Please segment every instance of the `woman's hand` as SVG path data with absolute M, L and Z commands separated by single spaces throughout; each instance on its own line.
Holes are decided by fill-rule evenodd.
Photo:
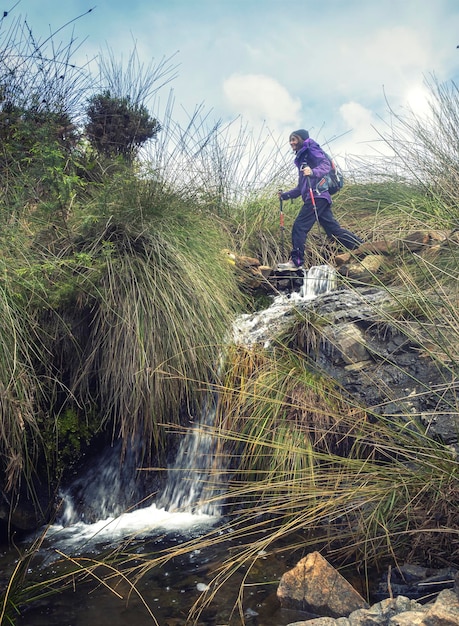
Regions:
M 311 176 L 312 174 L 312 169 L 308 166 L 304 166 L 302 169 L 304 176 Z

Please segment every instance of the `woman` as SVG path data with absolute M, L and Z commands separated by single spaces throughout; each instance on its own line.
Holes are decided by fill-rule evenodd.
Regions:
M 308 131 L 301 129 L 291 133 L 289 142 L 296 155 L 294 161 L 299 173 L 298 184 L 295 188 L 287 192 L 280 192 L 279 196 L 282 200 L 293 199 L 301 196 L 304 203 L 293 225 L 292 232 L 292 249 L 289 261 L 278 265 L 278 270 L 295 270 L 303 266 L 306 240 L 308 234 L 317 219 L 324 229 L 328 237 L 335 240 L 348 249 L 355 249 L 363 242 L 358 236 L 342 227 L 334 217 L 331 210 L 332 200 L 326 186 L 318 188 L 318 184 L 331 169 L 330 161 L 319 145 L 309 137 Z

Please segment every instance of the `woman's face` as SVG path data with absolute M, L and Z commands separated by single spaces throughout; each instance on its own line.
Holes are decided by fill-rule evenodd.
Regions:
M 298 152 L 298 150 L 303 146 L 304 140 L 299 137 L 295 135 L 292 135 L 289 140 L 289 142 L 294 152 Z

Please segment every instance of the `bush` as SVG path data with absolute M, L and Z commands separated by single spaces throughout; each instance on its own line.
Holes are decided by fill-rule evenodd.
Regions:
M 138 150 L 145 142 L 154 137 L 161 129 L 159 122 L 151 117 L 144 105 L 132 103 L 129 97 L 113 97 L 109 91 L 105 91 L 90 98 L 87 110 L 88 121 L 85 127 L 86 133 L 91 144 L 99 154 L 109 158 L 121 156 L 130 161 L 136 156 Z

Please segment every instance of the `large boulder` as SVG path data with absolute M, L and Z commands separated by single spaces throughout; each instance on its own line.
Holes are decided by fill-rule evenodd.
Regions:
M 337 617 L 346 616 L 357 609 L 367 607 L 366 602 L 345 578 L 318 552 L 313 552 L 300 560 L 294 568 L 283 574 L 276 592 L 282 608 L 294 609 L 308 612 L 320 616 Z

